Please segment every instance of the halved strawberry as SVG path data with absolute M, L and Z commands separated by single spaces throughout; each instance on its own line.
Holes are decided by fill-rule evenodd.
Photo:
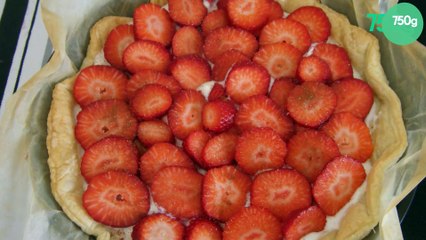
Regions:
M 251 60 L 245 55 L 239 51 L 237 50 L 230 50 L 225 52 L 216 58 L 216 62 L 213 67 L 212 72 L 212 76 L 213 80 L 218 81 L 224 81 L 229 71 L 234 65 L 243 62 L 247 62 Z
M 320 43 L 314 48 L 313 55 L 318 57 L 325 61 L 328 65 L 330 69 L 331 73 L 331 80 L 334 81 L 344 78 L 348 78 L 353 76 L 353 71 L 350 59 L 345 49 L 334 44 L 324 43 Z
M 299 22 L 306 26 L 309 32 L 312 42 L 325 42 L 330 35 L 331 29 L 331 25 L 329 20 L 327 16 L 322 9 L 314 6 L 305 6 L 297 9 L 289 14 L 288 18 Z
M 321 231 L 325 228 L 326 220 L 326 216 L 321 209 L 317 206 L 312 206 L 308 208 L 301 211 L 292 217 L 284 224 L 283 231 L 284 238 L 287 240 L 299 240 L 304 236 L 312 232 L 317 232 Z
M 202 113 L 202 118 L 203 126 L 207 129 L 214 132 L 223 132 L 231 128 L 234 123 L 234 118 L 237 111 L 233 103 L 229 101 L 221 100 L 217 100 L 215 101 L 209 102 L 204 105 Z
M 284 109 L 286 111 L 287 109 L 287 105 L 286 107 L 288 95 L 291 91 L 296 85 L 294 79 L 288 78 L 280 78 L 275 80 L 271 88 L 269 93 L 269 97 L 280 107 Z
M 313 186 L 313 195 L 316 202 L 325 214 L 333 216 L 347 203 L 358 188 L 364 181 L 366 177 L 365 171 L 361 163 L 349 157 L 340 156 L 330 162 L 316 180 Z
M 143 217 L 147 214 L 150 206 L 149 194 L 148 190 L 142 181 L 140 181 L 138 177 L 124 172 L 114 171 L 108 171 L 108 172 L 95 176 L 90 182 L 86 190 L 83 194 L 82 204 L 87 213 L 96 221 L 109 226 L 116 227 L 128 227 L 135 224 Z
M 207 167 L 216 167 L 230 164 L 233 160 L 235 155 L 237 140 L 238 142 L 238 136 L 232 133 L 224 132 L 209 139 L 202 151 L 202 158 L 203 164 Z
M 203 33 L 206 37 L 209 33 L 218 28 L 224 27 L 229 25 L 229 20 L 226 11 L 222 9 L 218 9 L 211 12 L 209 12 L 203 20 L 201 27 Z
M 334 82 L 331 86 L 335 92 L 337 99 L 337 103 L 335 113 L 344 112 L 349 112 L 359 118 L 364 119 L 369 113 L 374 101 L 374 95 L 373 91 L 369 85 L 365 82 L 359 79 L 353 78 L 348 78 L 340 81 Z
M 189 26 L 185 26 L 178 29 L 175 34 L 172 40 L 172 49 L 174 56 L 178 57 L 188 55 L 197 55 L 201 56 L 202 54 L 203 38 L 201 34 L 195 27 Z
M 138 151 L 136 147 L 132 142 L 132 141 L 124 138 L 114 137 L 109 137 L 101 140 L 90 146 L 84 153 L 81 162 L 81 172 L 86 181 L 89 182 L 95 176 L 108 171 L 123 171 L 135 175 L 138 170 Z
M 311 56 L 305 57 L 301 60 L 297 69 L 297 76 L 300 80 L 305 81 L 313 81 L 324 82 L 329 79 L 331 78 L 331 72 L 329 67 L 327 63 L 320 58 L 312 55 Z
M 164 142 L 174 143 L 174 137 L 170 128 L 165 122 L 158 120 L 152 120 L 150 121 L 143 121 L 139 123 L 137 132 L 137 136 L 140 142 L 145 146 L 149 147 L 157 143 Z
M 187 138 L 183 141 L 183 147 L 190 157 L 192 157 L 200 166 L 205 167 L 202 158 L 202 152 L 204 147 L 212 136 L 210 134 L 203 130 L 196 130 L 198 131 L 191 132 Z
M 334 114 L 332 118 L 322 127 L 322 131 L 323 131 L 332 138 L 338 144 L 339 150 L 342 155 L 350 156 L 360 162 L 365 162 L 372 155 L 373 151 L 373 145 L 371 136 L 368 128 L 365 122 L 351 114 L 352 113 L 343 112 L 341 113 Z
M 122 24 L 124 25 L 119 25 L 113 29 L 111 31 L 108 35 L 103 48 L 105 59 L 113 66 L 119 69 L 125 69 L 122 59 L 125 48 L 133 42 L 135 41 L 134 30 L 133 25 L 127 24 Z
M 286 163 L 303 175 L 311 182 L 313 182 L 323 169 L 325 165 L 336 157 L 340 155 L 339 149 L 334 140 L 324 133 L 314 130 L 308 130 L 299 132 L 290 139 L 287 145 L 288 151 L 286 159 Z
M 268 23 L 276 19 L 279 19 L 283 17 L 283 10 L 281 6 L 278 2 L 274 0 L 270 0 L 268 9 L 269 9 L 268 15 L 268 19 L 267 21 Z
M 135 95 L 132 99 L 130 105 L 133 112 L 140 118 L 144 120 L 150 120 L 161 116 L 166 113 L 172 104 L 172 97 L 170 92 L 164 86 L 157 84 L 147 84 L 137 91 Z
M 259 95 L 265 95 L 268 91 L 270 80 L 270 76 L 267 71 L 263 66 L 250 62 L 244 62 L 233 66 L 226 78 L 226 92 L 235 102 L 240 103 L 252 96 Z
M 164 73 L 149 69 L 145 69 L 138 72 L 132 75 L 127 83 L 126 88 L 127 95 L 129 99 L 132 99 L 137 91 L 144 86 L 148 84 L 159 84 L 167 88 L 173 96 L 180 92 L 181 88 L 179 82 L 171 76 L 167 75 Z
M 296 75 L 297 67 L 302 57 L 302 53 L 298 49 L 287 43 L 276 43 L 263 46 L 260 49 L 254 56 L 253 61 L 265 67 L 268 71 L 271 76 L 275 78 L 285 77 L 289 77 L 293 78 L 297 76 Z
M 270 22 L 264 26 L 260 34 L 259 41 L 259 45 L 264 45 L 285 42 L 290 44 L 295 47 L 304 54 L 308 50 L 311 44 L 310 37 L 308 31 L 304 25 L 296 21 L 288 19 L 280 18 Z
M 277 218 L 271 213 L 267 210 L 259 207 L 251 206 L 251 207 L 242 209 L 240 212 L 233 216 L 230 220 L 226 222 L 223 233 L 223 240 L 240 240 L 257 239 L 280 240 L 282 239 L 281 224 L 278 218 Z
M 250 174 L 254 174 L 259 171 L 267 169 L 274 169 L 282 167 L 285 161 L 285 157 L 287 153 L 287 149 L 286 144 L 275 131 L 269 128 L 253 128 L 244 132 L 238 140 L 235 151 L 235 159 L 240 167 L 246 172 Z
M 204 5 L 202 0 L 193 0 L 189 1 L 185 0 L 169 0 L 168 5 L 171 18 L 176 22 L 183 25 L 187 25 L 196 26 L 200 25 L 207 13 L 207 9 Z
M 191 160 L 189 158 L 181 149 L 172 144 L 168 143 L 157 143 L 152 146 L 141 156 L 140 161 L 140 167 L 141 177 L 149 186 L 153 180 L 156 173 L 162 169 L 166 167 L 173 166 L 179 166 L 188 168 L 193 169 L 194 167 Z
M 140 40 L 132 43 L 126 48 L 123 54 L 123 62 L 125 66 L 131 73 L 135 73 L 142 70 L 147 69 L 155 70 L 161 72 L 166 72 L 169 66 L 170 62 L 170 55 L 167 49 L 161 44 L 156 42 L 150 41 Z
M 208 101 L 213 101 L 223 99 L 225 98 L 225 89 L 221 84 L 215 83 L 212 88 L 208 96 Z
M 203 207 L 206 213 L 211 217 L 225 222 L 243 208 L 246 203 L 247 197 L 247 193 L 249 192 L 251 184 L 251 180 L 249 176 L 239 170 L 233 166 L 230 165 L 208 170 L 204 178 L 202 199 Z
M 229 17 L 234 26 L 242 28 L 248 30 L 254 30 L 262 27 L 266 22 L 268 20 L 269 2 L 268 0 L 250 0 L 246 1 L 242 0 L 228 0 L 227 8 Z
M 123 137 L 127 139 L 132 139 L 135 137 L 137 129 L 137 121 L 129 109 L 128 105 L 124 101 L 116 100 L 99 100 L 87 106 L 80 111 L 77 116 L 77 121 L 75 129 L 75 136 L 77 140 L 85 150 L 94 143 L 106 137 L 113 136 Z
M 134 226 L 133 230 L 131 235 L 133 240 L 151 240 L 157 239 L 178 240 L 182 240 L 184 236 L 185 228 L 183 224 L 177 220 L 164 214 L 154 214 L 144 218 Z
M 202 129 L 202 111 L 203 107 L 206 102 L 205 98 L 200 92 L 193 90 L 183 90 L 177 95 L 173 104 L 171 108 L 168 113 L 168 122 L 171 129 L 176 138 L 185 139 L 191 132 Z
M 164 45 L 170 44 L 172 38 L 175 31 L 175 27 L 167 11 L 159 6 L 151 3 L 142 4 L 137 8 L 135 10 L 133 16 L 134 17 L 135 35 L 138 40 L 149 40 L 158 42 Z
M 170 68 L 171 73 L 174 78 L 179 82 L 183 89 L 196 89 L 202 84 L 210 80 L 210 66 L 206 60 L 201 57 L 194 55 L 190 55 L 188 56 L 184 56 L 176 58 L 172 64 Z
M 192 220 L 189 226 L 187 228 L 186 235 L 186 239 L 189 240 L 222 240 L 222 231 L 219 225 L 215 223 L 212 221 L 205 219 L 197 219 L 193 221 Z
M 269 211 L 282 220 L 286 220 L 292 212 L 310 207 L 312 200 L 311 188 L 310 184 L 304 176 L 294 170 L 286 169 L 280 169 L 260 173 L 255 178 L 252 185 L 250 198 L 251 200 L 251 205 L 268 209 Z
M 163 208 L 174 216 L 180 218 L 186 218 L 197 217 L 202 215 L 201 196 L 203 176 L 195 170 L 183 167 L 166 167 L 159 171 L 155 176 L 151 186 L 151 190 L 153 199 L 157 205 Z
M 248 130 L 255 127 L 267 127 L 271 128 L 275 131 L 284 139 L 288 139 L 292 134 L 294 130 L 293 123 L 284 113 L 274 101 L 267 97 L 262 95 L 254 96 L 248 99 L 241 104 L 235 120 L 236 125 L 243 131 Z
M 318 82 L 305 82 L 300 85 L 296 86 L 290 93 L 287 100 L 287 109 L 291 117 L 297 122 L 303 125 L 311 127 L 316 127 L 323 123 L 330 117 L 334 110 L 336 105 L 336 96 L 332 88 L 322 83 Z
M 226 51 L 234 49 L 239 51 L 245 55 L 250 58 L 254 55 L 258 47 L 258 43 L 255 36 L 249 32 L 244 30 L 231 27 L 223 27 L 213 30 L 205 39 L 204 45 L 203 47 L 205 55 L 210 62 L 216 63 L 216 58 L 221 55 Z
M 83 107 L 89 104 L 99 100 L 115 99 L 124 100 L 126 99 L 126 93 L 125 88 L 128 80 L 125 74 L 119 70 L 113 67 L 97 65 L 93 65 L 85 68 L 79 73 L 75 81 L 73 89 L 73 94 L 75 99 L 79 105 Z

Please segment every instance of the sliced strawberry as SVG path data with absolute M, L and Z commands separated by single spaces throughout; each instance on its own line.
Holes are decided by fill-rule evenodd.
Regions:
M 364 119 L 369 113 L 374 101 L 374 95 L 373 91 L 369 85 L 365 82 L 359 79 L 353 78 L 348 78 L 340 81 L 334 82 L 331 86 L 335 92 L 337 99 L 337 103 L 335 113 L 344 112 L 349 112 L 359 118 Z
M 122 24 L 124 25 L 119 25 L 113 29 L 111 31 L 108 35 L 103 48 L 105 59 L 113 66 L 124 71 L 125 67 L 122 60 L 123 58 L 123 53 L 126 48 L 130 44 L 135 41 L 134 30 L 133 25 L 127 24 Z
M 114 170 L 115 171 L 123 171 L 135 175 L 138 170 L 138 150 L 131 140 L 117 137 L 109 137 L 101 140 L 92 145 L 87 149 L 85 151 L 81 161 L 81 172 L 87 183 L 90 182 L 92 178 L 99 174 Z
M 251 180 L 249 176 L 245 174 L 233 166 L 222 166 L 224 167 L 215 168 L 208 170 L 205 176 L 203 184 L 203 193 L 202 197 L 203 207 L 206 213 L 211 217 L 225 222 L 243 208 L 246 203 L 247 197 L 247 193 L 249 192 L 251 184 Z
M 276 79 L 273 84 L 269 93 L 269 97 L 280 107 L 284 109 L 285 111 L 287 110 L 287 106 L 286 106 L 288 96 L 291 91 L 296 85 L 294 82 L 294 79 L 288 78 L 279 78 L 281 79 Z
M 134 226 L 133 230 L 131 235 L 133 240 L 151 240 L 157 239 L 178 240 L 182 240 L 184 236 L 185 229 L 184 225 L 177 220 L 164 214 L 154 214 L 144 218 Z
M 196 89 L 202 84 L 210 80 L 210 66 L 206 60 L 201 57 L 194 55 L 190 55 L 188 56 L 184 56 L 176 58 L 172 64 L 170 68 L 171 73 L 174 78 L 179 82 L 183 89 Z
M 221 84 L 215 83 L 212 88 L 208 96 L 208 101 L 213 101 L 226 98 L 225 97 L 225 89 Z
M 230 164 L 233 160 L 235 155 L 236 145 L 238 140 L 238 136 L 232 133 L 224 132 L 209 139 L 202 151 L 202 155 L 203 163 L 206 167 L 216 167 Z
M 268 19 L 269 4 L 269 0 L 250 0 L 246 1 L 242 0 L 228 0 L 227 8 L 229 17 L 234 26 L 242 28 L 248 30 L 254 30 L 260 28 L 265 24 Z
M 320 58 L 312 55 L 311 56 L 305 57 L 300 61 L 297 71 L 297 75 L 299 79 L 306 82 L 307 81 L 312 81 L 325 82 L 325 81 L 330 79 L 331 77 L 331 72 L 329 67 L 327 63 Z
M 275 78 L 285 77 L 289 77 L 293 78 L 297 76 L 296 75 L 297 67 L 302 57 L 302 53 L 298 49 L 287 43 L 276 43 L 263 46 L 254 56 L 253 61 L 265 67 L 268 71 L 271 76 Z
M 164 72 L 168 69 L 170 62 L 170 55 L 168 51 L 164 46 L 159 43 L 151 41 L 140 40 L 132 43 L 126 48 L 123 54 L 123 62 L 125 66 L 131 73 L 135 73 L 142 70 L 147 69 L 155 70 L 160 72 Z
M 110 171 L 96 176 L 92 179 L 83 195 L 82 203 L 84 208 L 91 217 L 96 221 L 109 226 L 116 227 L 128 227 L 135 224 L 143 217 L 147 214 L 150 206 L 149 193 L 145 185 L 135 176 L 124 172 L 114 171 Z
M 168 5 L 171 18 L 176 22 L 183 25 L 187 25 L 196 26 L 200 25 L 207 13 L 207 9 L 204 5 L 202 0 L 193 0 L 189 1 L 185 0 L 169 0 Z
M 212 136 L 210 134 L 203 130 L 198 130 L 189 134 L 189 135 L 183 142 L 183 147 L 190 157 L 192 157 L 200 166 L 205 167 L 202 158 L 202 153 L 203 149 L 209 140 Z
M 218 0 L 217 3 L 217 7 L 218 9 L 227 10 L 227 5 L 229 0 Z
M 152 146 L 141 156 L 140 161 L 140 165 L 141 177 L 149 186 L 153 180 L 156 173 L 162 169 L 166 167 L 173 166 L 179 166 L 188 168 L 193 169 L 194 167 L 191 160 L 189 158 L 181 149 L 172 144 L 168 143 L 157 143 Z
M 222 231 L 219 225 L 209 220 L 203 219 L 196 219 L 198 220 L 191 221 L 191 222 L 187 229 L 186 235 L 186 239 L 189 240 L 222 240 Z
M 268 15 L 268 19 L 267 21 L 268 23 L 276 19 L 278 19 L 282 18 L 284 13 L 282 8 L 280 4 L 275 0 L 270 0 L 269 3 L 269 8 L 268 6 L 269 11 Z
M 168 113 L 168 121 L 169 125 L 172 130 L 173 134 L 180 139 L 185 139 L 191 132 L 202 129 L 202 111 L 203 107 L 206 102 L 205 98 L 200 92 L 193 90 L 183 90 L 177 95 L 173 104 L 171 108 Z
M 231 70 L 227 76 L 226 81 L 226 92 L 232 99 L 238 103 L 240 103 L 252 96 L 259 95 L 265 95 L 268 91 L 270 80 L 270 76 L 267 71 L 263 66 L 250 62 L 244 62 L 233 66 Z
M 133 17 L 134 17 L 135 35 L 138 40 L 149 40 L 158 42 L 164 45 L 170 44 L 172 38 L 175 31 L 175 27 L 167 11 L 159 6 L 151 3 L 142 4 L 137 8 L 135 9 Z
M 217 61 L 215 59 L 226 51 L 234 49 L 239 51 L 245 55 L 250 58 L 254 55 L 258 48 L 258 44 L 255 36 L 249 32 L 244 30 L 231 27 L 223 27 L 213 30 L 205 39 L 204 45 L 203 47 L 205 55 L 209 61 L 214 63 Z
M 304 54 L 308 50 L 311 44 L 310 37 L 308 31 L 304 25 L 298 22 L 288 19 L 280 18 L 270 22 L 264 26 L 260 34 L 259 40 L 259 44 L 262 45 L 285 42 L 290 44 L 295 47 Z
M 147 70 L 142 70 L 132 75 L 127 83 L 126 90 L 128 98 L 132 99 L 137 91 L 144 86 L 148 84 L 159 84 L 167 88 L 173 96 L 180 92 L 181 88 L 179 82 L 171 76 L 165 74 L 157 71 L 146 69 Z
M 204 36 L 207 36 L 209 33 L 218 28 L 225 27 L 229 25 L 229 20 L 226 11 L 222 9 L 217 9 L 207 14 L 207 15 L 204 19 L 201 26 Z
M 229 71 L 233 66 L 234 64 L 238 64 L 238 63 L 250 61 L 250 59 L 245 55 L 239 51 L 237 50 L 230 50 L 225 52 L 216 58 L 216 62 L 214 65 L 212 70 L 213 80 L 218 81 L 224 81 Z
M 316 127 L 323 123 L 330 117 L 334 110 L 336 105 L 336 96 L 332 88 L 322 83 L 318 82 L 305 82 L 300 85 L 295 87 L 290 93 L 287 100 L 287 109 L 291 117 L 297 122 L 303 125 L 311 127 Z
M 324 133 L 314 130 L 307 130 L 298 133 L 289 140 L 287 145 L 288 151 L 286 162 L 289 166 L 293 168 L 306 177 L 311 182 L 315 181 L 316 177 L 321 173 L 326 164 L 336 157 L 340 155 L 339 149 L 334 140 Z
M 246 172 L 250 174 L 254 174 L 260 170 L 281 168 L 284 165 L 285 157 L 287 153 L 287 149 L 286 144 L 275 131 L 269 128 L 254 128 L 242 133 L 242 135 L 237 141 L 235 159 L 240 167 Z
M 137 132 L 137 136 L 140 142 L 145 146 L 149 147 L 157 143 L 165 142 L 174 143 L 174 137 L 170 128 L 165 122 L 158 120 L 152 120 L 150 121 L 144 121 L 139 123 Z
M 209 102 L 204 105 L 202 113 L 202 118 L 203 126 L 207 129 L 214 132 L 223 132 L 231 128 L 234 123 L 234 118 L 237 111 L 233 103 L 229 101 L 221 100 L 217 100 L 215 101 Z
M 294 170 L 286 169 L 280 169 L 271 171 L 263 172 L 256 176 L 253 182 L 250 198 L 252 206 L 262 207 L 267 209 L 276 216 L 282 220 L 286 220 L 292 212 L 310 207 L 312 200 L 311 188 L 310 184 L 303 175 Z
M 299 240 L 304 236 L 312 232 L 318 232 L 322 231 L 325 227 L 326 221 L 326 216 L 321 209 L 317 206 L 312 206 L 308 208 L 301 211 L 290 219 L 284 224 L 283 231 L 284 239 L 289 240 Z
M 77 140 L 85 150 L 94 143 L 106 137 L 113 136 L 123 137 L 127 139 L 132 139 L 135 137 L 137 129 L 137 121 L 129 109 L 128 105 L 124 101 L 116 100 L 100 100 L 102 101 L 97 101 L 87 106 L 80 111 L 77 116 L 77 121 L 75 129 L 75 136 Z
M 368 128 L 364 121 L 356 117 L 350 113 L 343 112 L 335 114 L 322 128 L 323 131 L 332 138 L 338 144 L 339 150 L 342 155 L 346 155 L 351 157 L 361 162 L 365 162 L 372 155 L 373 149 L 373 145 L 371 136 Z
M 251 206 L 251 207 L 242 209 L 240 212 L 233 216 L 230 220 L 226 222 L 223 233 L 223 240 L 240 240 L 257 239 L 280 240 L 282 239 L 281 226 L 280 220 L 267 210 L 262 208 Z
M 115 99 L 124 100 L 126 99 L 126 93 L 125 88 L 128 80 L 125 74 L 119 70 L 113 67 L 107 66 L 94 65 L 85 68 L 79 73 L 75 81 L 73 90 L 73 94 L 75 99 L 79 105 L 83 107 L 89 104 L 99 100 Z
M 248 99 L 241 104 L 235 120 L 236 125 L 242 130 L 247 130 L 254 127 L 267 127 L 271 128 L 277 132 L 283 139 L 288 139 L 294 131 L 293 127 L 293 123 L 275 103 L 269 98 L 265 96 L 259 95 L 260 96 L 255 96 Z
M 365 171 L 361 163 L 349 157 L 341 156 L 330 162 L 318 177 L 313 186 L 313 195 L 319 207 L 323 210 L 325 214 L 333 216 L 347 203 L 358 188 L 364 181 L 366 177 Z
M 290 14 L 288 18 L 299 22 L 306 26 L 309 32 L 311 38 L 313 42 L 325 42 L 330 35 L 331 29 L 331 25 L 329 20 L 327 16 L 323 10 L 317 7 L 311 6 L 305 6 L 297 9 Z
M 165 114 L 172 104 L 172 97 L 170 92 L 164 86 L 157 84 L 147 84 L 137 91 L 135 95 L 132 99 L 130 105 L 133 112 L 140 118 L 144 120 L 150 120 L 161 116 Z
M 183 167 L 166 167 L 159 171 L 155 176 L 151 186 L 151 190 L 153 199 L 157 205 L 163 208 L 174 216 L 180 218 L 188 218 L 200 216 L 202 214 L 201 195 L 203 176 L 195 170 Z
M 353 71 L 350 59 L 345 49 L 334 44 L 320 43 L 314 48 L 313 55 L 318 57 L 325 61 L 328 65 L 330 69 L 331 73 L 331 80 L 334 81 L 344 78 L 348 78 L 353 76 Z
M 174 56 L 178 57 L 188 55 L 197 55 L 201 56 L 202 54 L 203 38 L 201 34 L 195 27 L 189 26 L 185 26 L 178 29 L 174 36 L 172 40 L 172 49 Z

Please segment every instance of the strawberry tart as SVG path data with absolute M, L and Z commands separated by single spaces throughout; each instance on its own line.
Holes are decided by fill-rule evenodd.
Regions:
M 104 17 L 92 27 L 87 54 L 79 72 L 74 76 L 56 85 L 48 120 L 48 135 L 47 142 L 53 195 L 69 218 L 85 232 L 100 239 L 212 239 L 237 240 L 260 239 L 362 239 L 376 226 L 383 215 L 380 200 L 385 170 L 398 160 L 407 145 L 398 97 L 388 86 L 380 61 L 378 41 L 365 31 L 350 24 L 346 18 L 314 0 L 281 1 L 267 0 L 220 0 L 216 3 L 199 0 L 169 0 L 167 6 L 154 1 L 136 7 L 133 17 Z

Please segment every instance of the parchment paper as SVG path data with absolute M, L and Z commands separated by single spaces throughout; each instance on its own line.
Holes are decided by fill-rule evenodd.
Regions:
M 64 215 L 50 193 L 49 172 L 47 165 L 46 134 L 46 122 L 51 99 L 51 92 L 54 84 L 72 75 L 80 65 L 84 57 L 87 46 L 89 29 L 101 17 L 110 15 L 131 16 L 134 8 L 144 1 L 126 0 L 61 0 L 42 0 L 41 4 L 44 21 L 55 51 L 50 61 L 8 100 L 5 111 L 0 121 L 0 239 L 30 239 L 35 240 L 58 239 L 90 239 Z M 390 84 L 401 100 L 405 124 L 408 134 L 409 145 L 402 158 L 391 168 L 387 170 L 387 187 L 382 195 L 382 212 L 389 212 L 382 220 L 380 230 L 372 233 L 368 238 L 373 239 L 401 239 L 400 233 L 390 234 L 391 229 L 399 227 L 394 207 L 426 176 L 426 83 L 426 71 L 424 67 L 426 60 L 426 48 L 418 43 L 402 47 L 394 45 L 385 39 L 381 33 L 374 33 L 381 43 L 382 63 Z M 352 23 L 365 29 L 369 28 L 370 20 L 365 17 L 367 13 L 378 13 L 392 6 L 396 2 L 377 1 L 323 0 L 323 2 L 337 11 L 347 15 Z

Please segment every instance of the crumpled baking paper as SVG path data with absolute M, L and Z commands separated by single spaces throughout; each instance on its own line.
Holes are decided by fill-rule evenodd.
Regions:
M 50 61 L 7 101 L 4 113 L 0 120 L 0 233 L 2 239 L 28 239 L 35 240 L 64 239 L 68 240 L 75 239 L 82 240 L 92 238 L 83 232 L 67 218 L 53 198 L 50 188 L 49 170 L 47 164 L 46 136 L 47 120 L 53 86 L 58 82 L 74 74 L 81 64 L 86 52 L 90 27 L 99 19 L 108 15 L 131 16 L 134 8 L 145 1 L 141 0 L 76 0 L 70 1 L 42 0 L 41 5 L 44 22 L 55 51 Z M 383 211 L 388 211 L 378 226 L 366 239 L 402 239 L 395 207 L 426 175 L 426 70 L 424 66 L 426 59 L 426 47 L 417 42 L 406 46 L 398 46 L 389 42 L 382 33 L 373 32 L 380 41 L 382 64 L 390 84 L 401 100 L 405 125 L 408 136 L 408 148 L 400 160 L 386 172 L 387 187 L 382 195 Z M 370 19 L 366 18 L 366 13 L 383 13 L 397 2 L 387 1 L 323 0 L 322 2 L 337 11 L 346 15 L 352 23 L 368 30 L 370 25 Z

